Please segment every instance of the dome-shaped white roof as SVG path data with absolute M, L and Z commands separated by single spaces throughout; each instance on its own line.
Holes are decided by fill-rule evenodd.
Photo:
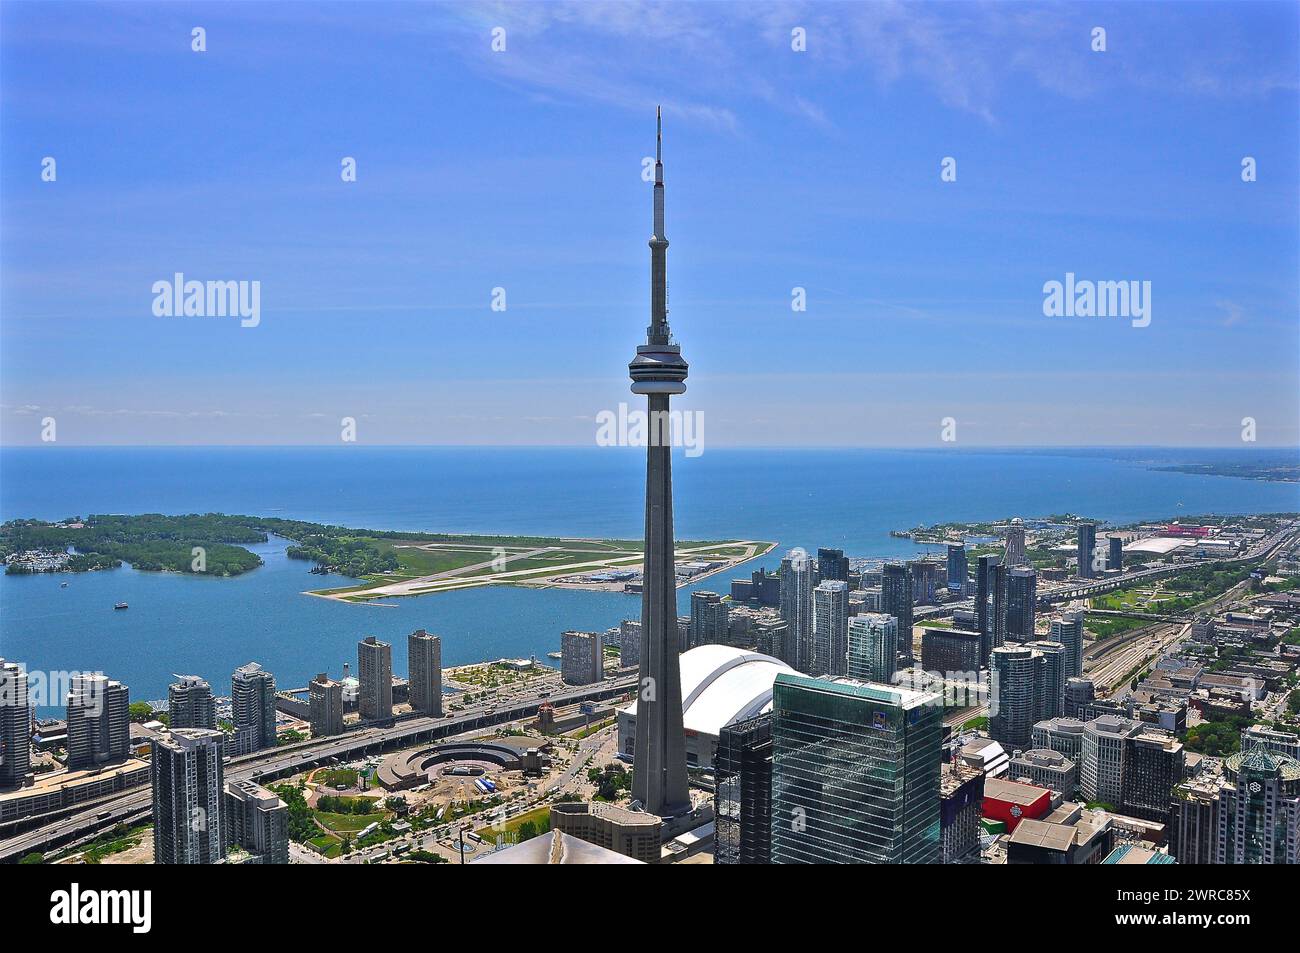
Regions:
M 773 684 L 777 675 L 783 672 L 793 673 L 794 669 L 777 659 L 760 653 L 725 645 L 705 645 L 690 650 L 680 655 L 684 729 L 715 736 L 728 724 L 770 710 Z M 634 716 L 635 704 L 625 709 Z

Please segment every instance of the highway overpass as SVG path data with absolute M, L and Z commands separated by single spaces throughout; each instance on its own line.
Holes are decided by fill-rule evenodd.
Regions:
M 338 735 L 268 749 L 228 760 L 223 771 L 227 780 L 249 779 L 264 784 L 333 762 L 351 760 L 476 731 L 536 715 L 544 702 L 559 708 L 584 701 L 612 700 L 636 688 L 637 676 L 631 675 L 513 703 L 483 704 L 453 716 L 435 719 L 419 714 L 401 716 L 390 725 L 363 725 Z M 32 852 L 62 846 L 122 823 L 135 823 L 150 816 L 152 795 L 149 786 L 141 786 L 64 811 L 54 818 L 47 815 L 16 820 L 5 825 L 5 839 L 0 841 L 0 863 L 11 863 Z

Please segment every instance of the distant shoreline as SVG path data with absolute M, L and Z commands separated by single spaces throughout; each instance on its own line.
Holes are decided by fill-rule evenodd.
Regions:
M 1275 483 L 1300 483 L 1300 465 L 1286 464 L 1182 464 L 1177 465 L 1154 466 L 1147 468 L 1159 472 L 1174 472 L 1192 475 L 1220 476 Z

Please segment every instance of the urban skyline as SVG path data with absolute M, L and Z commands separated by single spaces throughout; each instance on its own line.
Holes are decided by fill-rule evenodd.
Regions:
M 999 868 L 969 898 L 1022 923 L 1251 925 L 1244 873 L 1134 879 L 1099 871 L 1062 902 L 1013 904 L 1016 865 L 1300 865 L 1300 456 L 1300 292 L 1287 268 L 1300 265 L 1300 110 L 1300 4 L 1146 6 L 767 3 L 557 2 L 216 7 L 0 8 L 4 232 L 0 236 L 0 457 L 8 489 L 0 533 L 0 860 L 58 880 L 77 865 L 351 866 L 884 864 Z M 139 890 L 50 893 L 49 923 L 149 925 L 153 891 L 167 917 L 193 883 L 154 872 Z M 323 456 L 238 451 L 253 470 L 206 446 L 325 445 L 418 446 L 468 437 L 469 469 L 425 453 L 360 455 L 357 480 Z M 486 446 L 560 446 L 594 423 L 594 447 L 645 454 L 644 483 Z M 139 166 L 150 104 L 205 112 L 207 153 L 174 134 Z M 1185 441 L 1201 438 L 1215 454 L 1099 456 L 1073 441 Z M 743 448 L 760 434 L 789 448 L 698 464 L 707 444 Z M 257 874 L 317 899 L 329 870 Z M 931 453 L 811 452 L 827 439 L 843 448 L 895 440 Z M 666 180 L 672 170 L 675 271 L 685 278 L 670 298 Z M 649 269 L 627 269 L 650 207 Z M 143 287 L 153 292 L 147 320 L 118 310 Z M 36 189 L 9 160 L 42 154 Z M 608 390 L 613 364 L 626 366 L 633 398 Z M 202 509 L 160 487 L 199 483 Z M 30 85 L 42 61 L 54 69 L 43 97 Z M 1121 919 L 1156 904 L 1174 920 Z M 623 113 L 638 115 L 639 139 L 624 141 Z M 139 67 L 97 76 L 114 55 Z M 186 214 L 142 221 L 183 198 Z M 482 315 L 463 303 L 482 282 Z

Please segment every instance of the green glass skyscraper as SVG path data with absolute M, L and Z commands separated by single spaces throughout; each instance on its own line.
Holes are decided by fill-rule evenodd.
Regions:
M 941 699 L 934 693 L 848 679 L 824 680 L 784 672 L 776 677 L 773 696 L 772 863 L 940 863 L 940 748 L 942 729 Z

